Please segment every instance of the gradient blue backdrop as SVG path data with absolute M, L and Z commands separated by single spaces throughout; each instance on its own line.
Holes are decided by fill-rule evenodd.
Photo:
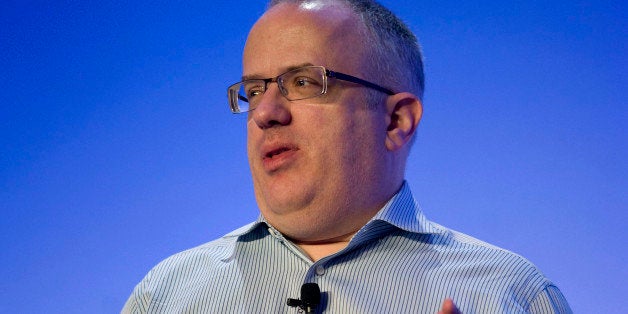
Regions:
M 230 114 L 226 102 L 226 87 L 241 76 L 240 56 L 248 29 L 263 11 L 264 1 L 129 2 L 87 1 L 4 1 L 0 6 L 0 226 L 0 313 L 110 313 L 119 311 L 134 286 L 152 266 L 172 253 L 204 243 L 256 218 L 257 214 L 245 152 L 245 117 Z M 428 217 L 440 223 L 524 255 L 556 281 L 577 313 L 616 312 L 628 296 L 626 263 L 627 189 L 627 6 L 625 1 L 382 1 L 402 17 L 418 35 L 424 47 L 427 77 L 425 112 L 406 175 Z

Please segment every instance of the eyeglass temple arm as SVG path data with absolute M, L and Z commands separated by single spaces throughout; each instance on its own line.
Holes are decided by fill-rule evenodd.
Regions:
M 388 89 L 375 84 L 353 76 L 346 74 L 332 71 L 326 69 L 326 75 L 329 77 L 335 78 L 346 81 L 360 84 L 366 87 L 368 87 L 390 95 L 394 95 L 395 93 Z

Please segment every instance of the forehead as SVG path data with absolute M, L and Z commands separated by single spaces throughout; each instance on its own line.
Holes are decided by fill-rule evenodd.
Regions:
M 306 7 L 285 3 L 274 6 L 261 17 L 253 27 L 250 32 L 244 49 L 243 62 L 244 75 L 274 76 L 295 65 L 306 64 L 323 65 L 338 71 L 349 71 L 354 74 L 361 74 L 354 72 L 360 69 L 364 57 L 363 40 L 364 28 L 357 17 L 348 8 L 335 4 L 316 7 Z

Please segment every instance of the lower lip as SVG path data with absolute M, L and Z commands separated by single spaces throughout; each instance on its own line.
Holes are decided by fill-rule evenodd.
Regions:
M 295 156 L 297 152 L 296 150 L 288 150 L 276 155 L 271 158 L 267 157 L 263 158 L 263 165 L 264 169 L 268 172 L 273 172 L 285 167 L 294 160 Z

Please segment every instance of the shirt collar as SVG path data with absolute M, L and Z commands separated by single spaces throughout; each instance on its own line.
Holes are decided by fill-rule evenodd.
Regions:
M 260 214 L 257 220 L 232 231 L 224 236 L 224 238 L 236 238 L 251 232 L 259 226 L 263 224 L 267 224 L 261 214 Z
M 398 228 L 409 232 L 420 233 L 442 233 L 446 231 L 428 220 L 423 213 L 418 203 L 414 198 L 408 183 L 404 181 L 400 189 L 367 224 L 367 226 L 377 221 L 381 221 L 386 222 Z

